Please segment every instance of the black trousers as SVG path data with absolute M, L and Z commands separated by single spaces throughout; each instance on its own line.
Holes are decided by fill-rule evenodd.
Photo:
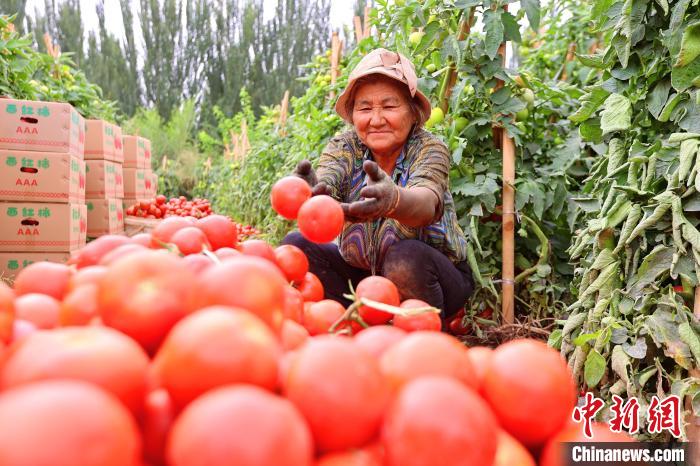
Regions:
M 463 307 L 475 288 L 470 268 L 466 262 L 455 264 L 439 251 L 424 242 L 416 240 L 402 240 L 389 247 L 386 253 L 384 263 L 379 274 L 389 279 L 398 287 L 402 300 L 411 298 L 423 300 L 429 304 L 442 310 L 442 319 L 450 317 Z M 337 246 L 332 243 L 319 244 L 308 241 L 298 232 L 292 232 L 283 239 L 282 244 L 289 244 L 299 247 L 308 257 L 311 272 L 318 276 L 324 287 L 326 298 L 336 300 L 347 307 L 350 303 L 343 295 L 349 292 L 348 282 L 352 283 L 354 288 L 364 278 L 370 275 L 370 271 L 350 266 L 342 257 Z

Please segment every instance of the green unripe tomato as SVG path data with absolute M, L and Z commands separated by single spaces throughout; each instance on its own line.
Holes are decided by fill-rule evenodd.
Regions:
M 460 132 L 467 126 L 468 122 L 467 118 L 463 117 L 457 117 L 455 120 L 455 128 L 457 132 Z
M 436 124 L 441 123 L 444 119 L 444 113 L 440 107 L 436 107 L 431 110 L 431 114 L 428 120 L 426 121 L 425 125 L 428 129 Z
M 524 88 L 521 93 L 521 97 L 527 104 L 528 108 L 532 108 L 534 105 L 535 100 L 535 96 L 534 92 L 530 89 L 528 88 Z
M 418 45 L 425 34 L 426 33 L 422 32 L 417 31 L 412 33 L 409 36 L 409 43 L 413 45 L 413 46 L 417 46 Z
M 526 107 L 519 111 L 515 114 L 516 121 L 523 121 L 528 119 L 529 115 L 529 111 Z
M 431 63 L 427 65 L 426 65 L 425 69 L 430 73 L 431 73 L 435 72 L 437 68 L 435 64 Z

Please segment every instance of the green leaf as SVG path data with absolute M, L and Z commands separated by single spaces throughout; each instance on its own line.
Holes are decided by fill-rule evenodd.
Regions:
M 592 119 L 592 120 L 581 123 L 579 127 L 579 133 L 584 141 L 596 143 L 602 142 L 603 133 L 601 128 L 599 119 Z
M 679 334 L 682 341 L 688 345 L 692 354 L 696 361 L 696 363 L 700 364 L 700 338 L 688 322 L 683 322 L 679 327 Z
M 671 87 L 671 84 L 666 78 L 656 84 L 651 92 L 647 96 L 646 102 L 647 104 L 647 108 L 654 118 L 658 119 L 661 112 L 666 104 Z
M 539 29 L 540 17 L 540 4 L 539 0 L 521 0 L 521 5 L 525 11 L 531 28 L 536 31 Z
M 682 24 L 685 13 L 690 2 L 690 0 L 680 0 L 673 6 L 669 27 L 669 29 L 673 32 Z
M 670 269 L 672 259 L 675 252 L 673 248 L 659 245 L 645 257 L 631 281 L 629 285 L 629 293 L 633 298 L 640 296 L 647 285 L 654 283 L 659 276 Z
M 594 5 L 591 14 L 592 19 L 596 20 L 600 20 L 616 0 L 597 0 Z
M 591 55 L 581 54 L 576 53 L 576 56 L 583 65 L 591 67 L 600 69 L 604 69 L 608 68 L 611 64 L 609 60 L 606 60 L 606 53 L 589 54 Z
M 612 44 L 614 47 L 619 60 L 623 68 L 626 67 L 629 59 L 631 46 L 631 42 L 629 38 L 625 36 L 621 35 L 616 35 L 612 40 Z
M 595 387 L 601 380 L 605 372 L 606 366 L 606 362 L 603 356 L 597 350 L 591 350 L 587 356 L 584 367 L 584 378 L 589 388 Z
M 626 354 L 636 359 L 642 359 L 646 356 L 647 350 L 647 346 L 645 338 L 638 337 L 633 345 L 626 342 L 622 344 L 622 348 Z
M 611 94 L 605 101 L 603 110 L 601 113 L 601 128 L 604 134 L 616 131 L 620 131 L 629 129 L 631 125 L 632 110 L 630 101 L 622 95 L 618 94 Z
M 630 360 L 623 350 L 621 346 L 617 345 L 613 348 L 611 359 L 611 366 L 613 370 L 625 383 L 629 383 L 629 378 L 627 369 L 630 365 Z
M 586 120 L 601 107 L 610 93 L 599 86 L 595 86 L 590 88 L 588 93 L 581 98 L 581 107 L 572 115 L 568 119 L 575 123 L 580 123 Z
M 549 336 L 547 344 L 551 347 L 558 350 L 560 349 L 562 340 L 562 330 L 560 329 L 555 329 Z
M 504 28 L 505 40 L 514 41 L 518 43 L 522 42 L 519 27 L 520 27 L 515 17 L 511 13 L 507 12 L 502 12 L 502 19 Z
M 598 332 L 593 333 L 581 334 L 572 340 L 573 344 L 577 346 L 581 346 L 590 341 L 598 338 L 599 332 Z
M 485 17 L 485 22 L 484 22 L 486 31 L 485 42 L 485 50 L 486 54 L 490 59 L 494 59 L 498 52 L 498 49 L 504 38 L 504 28 L 500 10 L 496 11 L 488 10 L 484 13 Z
M 680 51 L 673 66 L 676 67 L 684 67 L 691 63 L 694 59 L 700 55 L 700 20 L 687 26 L 683 33 Z
M 673 67 L 671 73 L 671 81 L 674 88 L 680 92 L 694 86 L 700 87 L 700 56 L 697 56 L 692 62 L 685 66 L 681 67 Z

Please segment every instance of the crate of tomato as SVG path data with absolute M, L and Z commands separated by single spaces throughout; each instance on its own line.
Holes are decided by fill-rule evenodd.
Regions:
M 134 201 L 128 202 L 125 206 L 126 211 L 125 224 L 125 228 L 127 236 L 132 236 L 138 233 L 150 232 L 162 219 L 172 216 L 192 217 L 198 219 L 211 215 L 211 211 L 210 202 L 206 199 L 197 198 L 190 200 L 183 196 L 170 198 L 170 199 L 163 195 L 158 195 L 154 199 Z

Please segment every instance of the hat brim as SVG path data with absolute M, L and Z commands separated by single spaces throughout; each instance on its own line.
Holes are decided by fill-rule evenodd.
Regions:
M 379 69 L 375 69 L 368 72 L 354 76 L 338 99 L 335 105 L 335 111 L 345 121 L 352 124 L 352 116 L 347 110 L 347 103 L 353 90 L 356 85 L 359 78 L 375 74 L 386 76 L 396 81 L 405 86 L 407 85 L 390 72 Z M 417 88 L 414 97 L 422 111 L 422 120 L 417 123 L 421 128 L 430 116 L 432 108 L 431 104 L 427 97 Z

